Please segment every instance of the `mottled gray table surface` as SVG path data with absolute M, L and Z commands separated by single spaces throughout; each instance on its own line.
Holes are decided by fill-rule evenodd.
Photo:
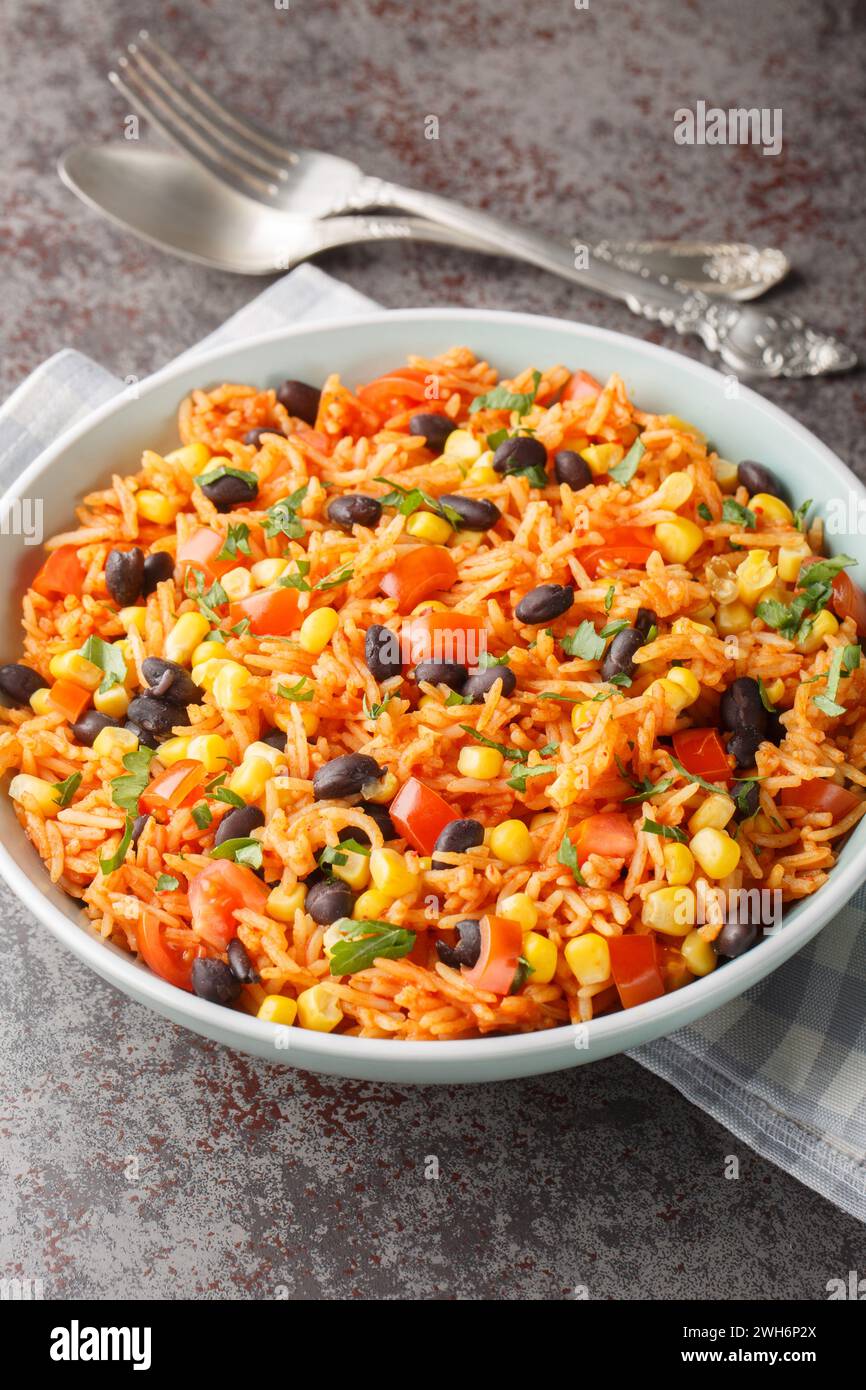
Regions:
M 663 1083 L 623 1057 L 535 1081 L 458 1089 L 397 1089 L 294 1074 L 205 1043 L 129 1002 L 70 958 L 3 889 L 0 904 L 3 956 L 0 1274 L 43 1279 L 45 1296 L 266 1297 L 280 1290 L 301 1298 L 552 1298 L 584 1285 L 591 1297 L 824 1298 L 827 1279 L 866 1268 L 863 1227 L 747 1150 Z M 144 376 L 212 329 L 263 285 L 176 262 L 101 223 L 58 184 L 53 164 L 69 141 L 119 139 L 126 110 L 103 77 L 115 48 L 146 23 L 227 101 L 309 145 L 348 152 L 372 172 L 429 187 L 560 234 L 715 236 L 782 245 L 798 268 L 783 298 L 864 351 L 864 185 L 862 175 L 864 7 L 842 1 L 591 0 L 584 10 L 565 0 L 387 0 L 175 3 L 9 0 L 0 23 L 1 389 L 4 394 L 60 345 L 83 349 L 121 376 Z M 392 247 L 330 253 L 325 268 L 388 306 L 465 304 L 544 312 L 668 341 L 618 307 L 530 269 L 435 248 Z M 865 475 L 866 391 L 858 374 L 832 381 L 779 383 L 762 388 Z M 698 101 L 783 108 L 784 150 L 774 159 L 753 148 L 688 148 L 673 143 L 673 110 Z M 740 1155 L 740 1180 L 724 1179 L 726 1155 Z M 425 116 L 439 117 L 439 141 L 424 139 Z M 439 1179 L 424 1177 L 427 1155 L 439 1158 Z

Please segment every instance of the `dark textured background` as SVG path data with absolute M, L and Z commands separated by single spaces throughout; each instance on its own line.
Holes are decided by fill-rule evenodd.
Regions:
M 536 1081 L 463 1089 L 400 1090 L 299 1075 L 208 1045 L 129 1002 L 78 965 L 6 895 L 0 918 L 3 958 L 0 1274 L 44 1279 L 46 1297 L 87 1296 L 299 1297 L 552 1298 L 586 1285 L 591 1297 L 824 1297 L 827 1279 L 866 1268 L 864 1228 L 741 1146 L 668 1087 L 623 1057 Z M 126 108 L 103 79 L 115 49 L 146 24 L 226 101 L 310 145 L 352 154 L 371 172 L 436 189 L 560 234 L 730 237 L 783 246 L 799 270 L 779 297 L 864 351 L 862 108 L 865 9 L 851 1 L 592 0 L 586 12 L 566 0 L 293 1 L 285 13 L 266 0 L 152 4 L 137 0 L 8 0 L 0 29 L 1 387 L 4 393 L 60 345 L 83 349 L 120 375 L 144 376 L 214 327 L 262 286 L 171 260 L 98 221 L 57 182 L 53 164 L 67 142 L 119 138 Z M 391 247 L 330 253 L 323 267 L 389 306 L 462 303 L 573 316 L 665 342 L 617 305 L 590 297 L 535 270 L 434 248 Z M 854 376 L 761 387 L 864 474 L 865 380 Z M 703 97 L 710 103 L 784 108 L 784 153 L 775 159 L 748 148 L 681 148 L 672 143 L 673 110 Z M 440 141 L 423 139 L 425 115 L 440 117 Z M 727 1154 L 741 1156 L 740 1181 L 723 1178 Z M 439 1180 L 424 1178 L 426 1156 L 438 1156 Z

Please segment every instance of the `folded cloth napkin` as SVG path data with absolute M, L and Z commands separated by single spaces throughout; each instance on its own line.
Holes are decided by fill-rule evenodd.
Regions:
M 733 1002 L 670 1037 L 635 1050 L 630 1056 L 668 1081 L 754 1149 L 861 1220 L 866 1221 L 866 957 L 866 891 L 864 887 L 812 943 L 762 983 Z M 49 359 L 21 385 L 0 412 L 0 484 L 7 485 L 62 430 L 123 389 L 123 383 L 79 353 L 66 350 Z M 362 313 L 376 307 L 374 303 L 315 268 L 305 265 L 277 282 L 184 356 L 224 343 L 235 342 L 283 325 Z M 0 886 L 0 906 L 8 890 Z

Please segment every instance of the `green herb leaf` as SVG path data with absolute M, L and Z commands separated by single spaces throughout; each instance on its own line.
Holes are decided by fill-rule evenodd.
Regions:
M 210 586 L 206 588 L 206 576 L 202 570 L 190 567 L 187 572 L 185 584 L 185 591 L 187 595 L 194 598 L 201 613 L 211 622 L 218 625 L 222 619 L 216 609 L 227 605 L 229 601 L 228 596 L 219 581 L 215 580 Z
M 668 790 L 673 784 L 674 779 L 668 775 L 653 784 L 648 778 L 644 778 L 642 782 L 638 783 L 629 778 L 628 779 L 636 789 L 634 794 L 624 799 L 625 802 L 641 801 L 650 797 Z
M 735 803 L 741 815 L 746 815 L 749 809 L 749 800 L 752 788 L 758 785 L 757 779 L 753 779 L 749 778 L 742 781 L 742 785 L 738 787 L 734 794 Z
M 699 776 L 688 771 L 684 766 L 674 755 L 669 753 L 670 761 L 678 773 L 686 780 L 696 785 L 709 792 L 726 794 L 726 789 L 721 785 L 710 783 Z
M 260 868 L 263 860 L 262 847 L 259 841 L 249 837 L 236 837 L 224 841 L 209 852 L 211 857 L 216 859 L 225 858 L 255 869 Z
M 264 535 L 269 539 L 281 534 L 290 539 L 298 539 L 303 537 L 305 533 L 304 524 L 296 513 L 307 495 L 309 484 L 305 484 L 290 495 L 277 501 L 268 509 L 263 525 Z
M 726 497 L 723 502 L 722 521 L 729 524 L 733 524 L 747 529 L 756 530 L 757 520 L 754 512 L 730 497 Z
M 803 534 L 807 528 L 807 519 L 808 513 L 813 504 L 813 499 L 808 499 L 799 506 L 794 513 L 794 518 L 793 523 L 796 529 Z
M 520 749 L 510 747 L 490 739 L 480 733 L 472 726 L 461 724 L 460 728 L 481 745 L 497 750 L 507 759 L 518 762 L 525 762 L 528 758 L 528 752 Z
M 204 802 L 193 806 L 191 813 L 196 826 L 201 830 L 205 830 L 211 825 L 213 818 L 210 808 Z
M 384 712 L 395 697 L 394 694 L 388 693 L 381 702 L 375 702 L 371 705 L 369 704 L 365 695 L 362 705 L 362 712 L 367 719 L 376 720 Z
M 588 661 L 595 661 L 600 659 L 604 652 L 605 642 L 603 638 L 597 635 L 593 622 L 584 619 L 573 634 L 567 634 L 561 640 L 561 645 L 566 654 Z
M 826 678 L 826 692 L 813 697 L 812 702 L 823 712 L 831 718 L 846 712 L 846 707 L 836 702 L 836 696 L 843 673 L 850 674 L 859 664 L 861 657 L 861 650 L 858 644 L 848 644 L 834 649 Z
M 472 698 L 460 695 L 459 692 L 451 691 L 446 698 L 444 703 L 446 707 L 452 707 L 456 705 L 464 705 L 472 703 Z
M 697 505 L 696 510 L 698 516 L 707 523 L 712 522 L 712 514 L 708 506 L 703 501 Z
M 555 764 L 540 764 L 530 768 L 522 765 L 515 768 L 506 783 L 507 786 L 520 792 L 526 792 L 526 779 L 546 774 L 553 774 L 557 770 Z
M 244 808 L 247 804 L 239 794 L 224 786 L 218 786 L 213 793 L 213 799 L 221 803 L 230 805 L 236 808 Z
M 75 772 L 62 781 L 52 784 L 54 789 L 58 794 L 58 799 L 57 804 L 61 809 L 69 805 L 75 792 L 82 781 L 82 772 Z
M 179 886 L 179 880 L 175 877 L 165 874 L 160 874 L 156 882 L 156 890 L 158 893 L 175 891 Z
M 567 830 L 563 836 L 557 854 L 557 862 L 570 869 L 577 884 L 581 886 L 586 886 L 586 882 L 582 875 L 578 861 L 576 848 L 571 840 Z
M 611 584 L 606 593 L 604 601 L 604 605 L 605 611 L 609 613 L 612 607 L 615 595 L 615 585 Z
M 688 843 L 688 837 L 680 828 L 664 825 L 645 818 L 641 827 L 644 831 L 678 843 Z
M 236 525 L 229 524 L 226 539 L 223 546 L 216 556 L 217 560 L 228 560 L 234 558 L 240 553 L 250 557 L 251 551 L 249 540 L 249 526 L 243 522 Z
M 478 657 L 477 666 L 480 671 L 486 670 L 499 666 L 510 666 L 510 655 L 507 651 L 504 655 L 498 657 L 486 650 L 480 653 Z
M 328 590 L 339 587 L 349 582 L 354 575 L 354 568 L 350 566 L 343 566 L 331 572 L 318 581 L 314 586 L 315 590 L 320 591 Z
M 529 412 L 533 405 L 542 374 L 536 370 L 533 374 L 533 388 L 531 392 L 515 393 L 502 386 L 498 386 L 474 399 L 469 406 L 470 415 L 482 410 L 505 410 L 514 411 L 521 417 Z
M 132 840 L 134 822 L 132 816 L 127 812 L 125 831 L 114 854 L 105 859 L 100 858 L 99 863 L 102 874 L 106 876 L 117 870 L 123 863 Z
M 95 636 L 90 636 L 80 650 L 80 655 L 102 670 L 104 675 L 99 687 L 99 693 L 105 693 L 116 685 L 123 685 L 127 675 L 127 666 L 120 649 L 115 645 L 106 642 Z
M 627 486 L 635 474 L 640 463 L 646 451 L 646 447 L 639 436 L 620 463 L 610 468 L 608 476 L 612 478 L 622 486 Z
M 393 507 L 402 515 L 409 516 L 421 508 L 426 508 L 443 517 L 455 528 L 460 523 L 460 517 L 457 511 L 419 487 L 406 489 L 383 476 L 376 476 L 374 480 L 387 485 L 392 491 L 378 499 L 382 506 Z
M 765 709 L 769 712 L 774 713 L 775 707 L 768 695 L 762 678 L 758 677 L 758 685 L 760 698 Z
M 110 781 L 113 803 L 130 814 L 137 815 L 139 798 L 145 789 L 149 779 L 149 765 L 155 755 L 155 751 L 143 745 L 137 750 L 123 756 L 122 763 L 128 774 L 118 776 Z
M 842 570 L 857 565 L 857 559 L 843 554 L 820 560 L 809 566 L 803 577 L 803 587 L 812 587 L 819 584 L 831 583 L 834 577 Z
M 250 471 L 237 468 L 231 465 L 221 464 L 205 473 L 198 475 L 195 481 L 200 488 L 217 481 L 227 475 L 241 480 L 258 491 L 259 481 L 258 475 Z
M 629 625 L 626 620 L 622 619 L 610 623 L 603 628 L 599 634 L 600 638 L 606 639 L 614 636 L 624 629 Z
M 335 976 L 350 975 L 371 967 L 376 958 L 399 959 L 409 954 L 415 945 L 416 932 L 398 927 L 391 923 L 373 919 L 356 920 L 344 918 L 334 924 L 346 939 L 338 941 L 330 948 L 330 973 Z
M 303 676 L 293 685 L 288 687 L 280 684 L 276 687 L 278 696 L 291 702 L 308 702 L 313 700 L 315 691 L 312 685 L 306 689 L 308 677 Z

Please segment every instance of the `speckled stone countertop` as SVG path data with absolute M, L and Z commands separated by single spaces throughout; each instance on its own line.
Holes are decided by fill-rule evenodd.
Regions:
M 866 1268 L 863 1227 L 746 1149 L 669 1087 L 623 1057 L 534 1081 L 467 1088 L 398 1089 L 298 1074 L 209 1045 L 130 1002 L 72 960 L 3 888 L 0 893 L 3 968 L 0 1275 L 42 1279 L 45 1297 L 559 1298 L 585 1287 L 591 1298 L 823 1298 L 828 1279 Z M 564 0 L 366 0 L 271 6 L 268 0 L 12 2 L 0 23 L 2 246 L 0 390 L 4 394 L 61 345 L 83 349 L 120 376 L 145 376 L 223 321 L 263 285 L 175 261 L 101 223 L 58 183 L 54 161 L 70 141 L 119 139 L 126 108 L 103 77 L 117 48 L 145 24 L 231 104 L 309 145 L 351 154 L 369 171 L 438 190 L 560 234 L 732 238 L 782 246 L 798 269 L 779 298 L 864 351 L 864 185 L 854 152 L 863 139 L 864 9 L 853 1 L 771 0 L 760 6 L 745 0 L 591 0 L 584 10 Z M 388 306 L 461 303 L 570 316 L 671 343 L 618 306 L 527 268 L 437 248 L 395 246 L 330 253 L 323 267 Z M 771 384 L 762 388 L 866 477 L 866 391 L 861 373 L 833 380 Z M 673 143 L 673 110 L 698 101 L 784 109 L 784 152 L 774 159 L 753 148 L 688 148 Z M 726 1156 L 740 1156 L 740 1180 L 725 1180 Z M 424 139 L 425 116 L 439 117 L 439 141 Z

